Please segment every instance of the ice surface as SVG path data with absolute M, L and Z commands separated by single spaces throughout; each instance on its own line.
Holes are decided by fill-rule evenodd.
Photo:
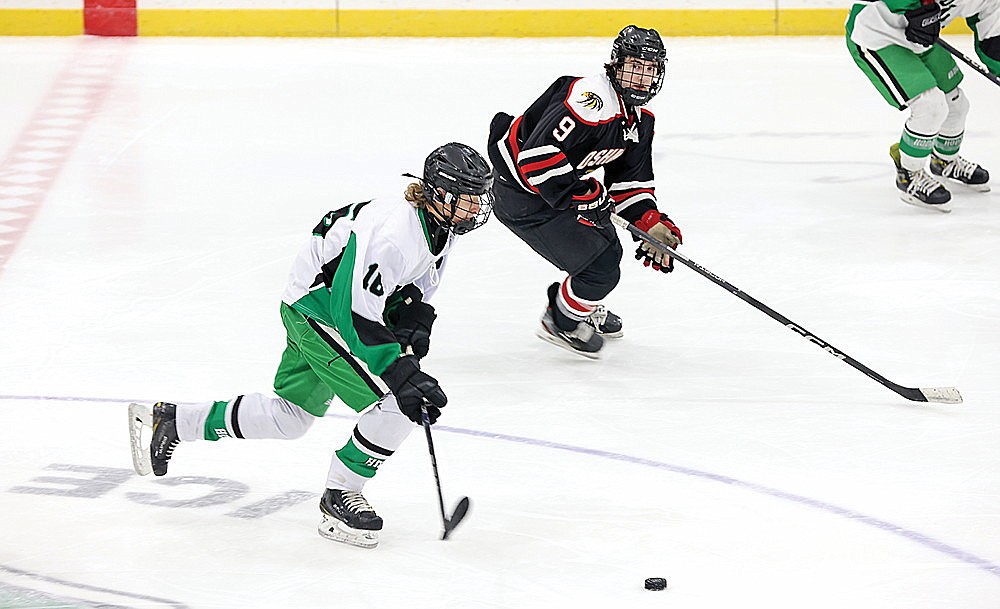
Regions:
M 574 357 L 533 337 L 548 283 L 561 277 L 496 221 L 462 239 L 435 301 L 439 315 L 426 365 L 451 397 L 434 435 L 447 508 L 465 494 L 473 499 L 469 516 L 444 543 L 425 438 L 415 432 L 365 490 L 387 525 L 374 552 L 333 544 L 317 535 L 318 503 L 331 453 L 346 441 L 355 415 L 339 405 L 301 440 L 182 444 L 163 479 L 138 478 L 131 469 L 125 411 L 130 400 L 202 401 L 269 389 L 284 340 L 277 304 L 291 260 L 320 216 L 347 203 L 399 192 L 433 146 L 457 139 L 484 150 L 487 127 L 495 111 L 521 112 L 557 75 L 596 73 L 609 51 L 609 40 L 448 40 L 100 39 L 96 38 L 4 38 L 0 62 L 0 215 L 0 254 L 0 464 L 0 606 L 467 608 L 602 607 L 880 609 L 997 609 L 1000 596 L 1000 194 L 955 190 L 954 213 L 942 216 L 898 201 L 888 151 L 906 117 L 885 104 L 852 63 L 841 38 L 669 39 L 665 90 L 655 99 L 657 195 L 685 235 L 685 254 L 883 375 L 909 387 L 956 386 L 966 399 L 961 406 L 907 402 L 684 267 L 667 277 L 644 269 L 626 254 L 621 282 L 606 304 L 624 318 L 626 334 L 597 362 Z M 1000 90 L 969 69 L 963 87 L 972 103 L 963 155 L 1000 173 Z M 651 575 L 669 579 L 663 593 L 642 589 Z M 971 38 L 953 42 L 971 54 Z

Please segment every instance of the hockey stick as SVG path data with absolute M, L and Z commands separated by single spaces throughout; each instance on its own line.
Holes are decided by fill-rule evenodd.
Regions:
M 955 404 L 963 402 L 958 390 L 952 387 L 912 388 L 901 386 L 887 379 L 825 341 L 810 333 L 799 325 L 762 303 L 699 264 L 681 254 L 661 241 L 656 239 L 616 214 L 611 214 L 612 221 L 639 239 L 669 254 L 674 260 L 683 264 L 780 323 L 802 337 L 886 387 L 909 400 L 923 402 L 935 402 Z
M 1000 86 L 1000 76 L 995 75 L 983 66 L 971 59 L 944 40 L 938 37 L 937 43 L 955 57 L 959 59 L 997 85 Z
M 426 406 L 421 404 L 422 422 L 425 432 L 437 489 L 443 526 L 442 540 L 447 540 L 450 534 L 460 523 L 467 513 L 470 506 L 470 501 L 468 497 L 462 497 L 456 505 L 450 518 L 446 515 L 441 485 L 434 447 L 431 433 L 429 417 Z

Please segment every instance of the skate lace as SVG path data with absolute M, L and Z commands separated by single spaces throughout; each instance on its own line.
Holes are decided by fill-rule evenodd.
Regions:
M 942 173 L 947 177 L 952 177 L 966 180 L 971 179 L 978 165 L 959 156 L 952 160 L 946 167 Z
M 344 491 L 342 494 L 343 503 L 349 510 L 355 513 L 368 512 L 374 512 L 374 510 L 360 492 Z
M 918 192 L 928 194 L 941 185 L 938 182 L 923 170 L 910 172 L 910 183 L 906 191 L 912 194 Z
M 175 434 L 167 433 L 163 433 L 158 441 L 162 449 L 162 453 L 167 461 L 170 459 L 175 449 L 180 444 L 180 439 Z M 152 429 L 154 437 L 160 433 L 160 426 L 164 425 L 163 421 L 158 421 Z
M 605 322 L 608 316 L 608 311 L 604 305 L 599 304 L 595 306 L 593 311 L 589 316 L 590 321 L 595 328 L 599 329 Z

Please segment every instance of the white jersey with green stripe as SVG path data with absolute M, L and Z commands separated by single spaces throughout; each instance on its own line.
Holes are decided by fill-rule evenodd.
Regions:
M 440 252 L 434 255 L 425 214 L 403 198 L 382 198 L 350 205 L 328 213 L 315 228 L 311 238 L 295 260 L 282 300 L 298 311 L 337 332 L 353 355 L 364 361 L 370 371 L 378 375 L 400 355 L 400 347 L 385 321 L 384 314 L 393 294 L 405 285 L 412 284 L 422 291 L 424 302 L 428 301 L 436 290 L 448 255 L 454 243 L 454 235 L 449 233 Z
M 893 45 L 904 47 L 916 53 L 923 53 L 929 48 L 909 41 L 904 37 L 907 20 L 904 13 L 920 6 L 920 0 L 876 0 L 856 3 L 855 7 L 864 7 L 857 13 L 850 36 L 850 40 L 865 49 L 877 50 Z M 976 29 L 980 40 L 1000 35 L 1000 0 L 938 0 L 941 10 L 941 23 L 943 28 L 959 17 L 976 20 Z

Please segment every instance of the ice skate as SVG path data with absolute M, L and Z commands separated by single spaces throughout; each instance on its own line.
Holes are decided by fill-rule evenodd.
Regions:
M 597 359 L 605 341 L 596 331 L 594 327 L 586 321 L 579 322 L 576 328 L 570 331 L 560 329 L 556 324 L 552 316 L 551 308 L 547 308 L 541 319 L 541 326 L 536 333 L 538 337 L 552 344 L 591 359 Z
M 168 462 L 171 458 L 174 450 L 180 441 L 176 430 L 176 405 L 164 402 L 157 402 L 152 408 L 152 437 L 149 450 L 153 474 L 160 477 L 167 473 Z
M 593 327 L 599 335 L 605 338 L 619 338 L 623 336 L 622 323 L 621 318 L 607 309 L 604 305 L 597 304 L 593 311 L 584 321 Z M 550 307 L 554 305 L 560 285 L 558 282 L 553 282 L 547 289 L 547 293 Z
M 957 156 L 950 161 L 941 158 L 932 152 L 930 159 L 930 172 L 936 176 L 949 179 L 956 183 L 961 184 L 973 190 L 980 192 L 986 192 L 990 191 L 988 171 L 979 165 Z
M 589 325 L 593 326 L 598 334 L 604 338 L 619 338 L 623 336 L 623 330 L 621 318 L 609 310 L 603 305 L 597 305 L 589 317 L 585 320 Z
M 383 522 L 360 492 L 331 489 L 326 489 L 320 501 L 320 507 L 323 519 L 318 528 L 320 535 L 328 539 L 364 548 L 376 548 L 379 542 L 379 532 L 382 528 Z
M 555 320 L 555 312 L 557 292 L 559 288 L 559 283 L 553 283 L 547 288 L 548 304 L 540 320 L 541 327 L 535 332 L 539 338 L 557 346 L 591 359 L 597 359 L 604 344 L 604 340 L 597 330 L 601 322 L 607 324 L 607 318 L 599 322 L 588 318 L 577 323 L 574 329 L 568 330 L 559 327 Z M 618 331 L 620 331 L 620 320 Z
M 152 427 L 153 411 L 152 407 L 136 403 L 131 403 L 128 408 L 130 441 L 133 464 L 136 473 L 141 476 L 149 475 L 152 471 L 152 467 L 150 457 L 149 444 L 143 442 L 142 438 L 144 429 Z
M 923 170 L 910 171 L 902 167 L 898 142 L 890 147 L 890 155 L 894 162 L 896 169 L 896 185 L 900 192 L 900 199 L 909 204 L 946 213 L 951 211 L 950 201 L 952 196 L 949 191 L 936 180 Z

